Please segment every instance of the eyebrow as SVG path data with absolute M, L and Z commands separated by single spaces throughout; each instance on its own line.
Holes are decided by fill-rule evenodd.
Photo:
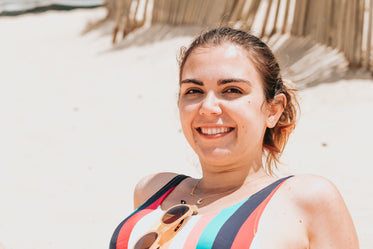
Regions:
M 231 78 L 227 79 L 223 79 L 218 81 L 218 85 L 223 85 L 228 83 L 237 82 L 241 82 L 246 83 L 250 86 L 252 86 L 251 82 L 247 80 L 239 78 Z
M 241 82 L 246 83 L 250 86 L 252 86 L 251 82 L 247 80 L 239 78 L 227 78 L 229 79 L 224 79 L 218 80 L 218 85 L 223 85 L 228 83 L 237 82 Z M 193 83 L 202 86 L 204 85 L 203 82 L 195 79 L 185 79 L 181 81 L 180 84 L 185 83 Z
M 181 81 L 180 84 L 185 83 L 193 83 L 198 85 L 203 86 L 203 82 L 195 79 L 185 79 Z

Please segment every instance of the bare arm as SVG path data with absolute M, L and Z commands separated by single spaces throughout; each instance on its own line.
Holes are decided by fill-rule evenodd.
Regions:
M 309 249 L 359 249 L 357 234 L 352 219 L 341 195 L 335 186 L 329 181 L 321 177 L 312 176 L 308 176 L 303 183 L 305 187 L 308 186 L 302 199 L 306 213 L 307 221 L 307 228 L 309 240 Z

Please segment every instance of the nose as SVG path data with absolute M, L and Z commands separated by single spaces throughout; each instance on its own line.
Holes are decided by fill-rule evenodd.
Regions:
M 199 111 L 200 115 L 220 115 L 222 112 L 220 105 L 219 99 L 217 97 L 214 92 L 211 91 L 210 93 L 209 91 L 203 100 Z

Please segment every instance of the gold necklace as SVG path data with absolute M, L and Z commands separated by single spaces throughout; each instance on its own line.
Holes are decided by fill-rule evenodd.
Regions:
M 203 200 L 210 198 L 215 196 L 222 195 L 234 192 L 235 191 L 241 187 L 242 187 L 257 180 L 266 176 L 268 175 L 266 174 L 265 174 L 251 181 L 249 181 L 236 188 L 220 193 L 212 194 L 202 198 L 195 194 L 195 191 L 200 182 L 201 182 L 202 178 L 198 180 L 196 184 L 193 187 L 190 193 L 191 196 L 198 198 L 197 202 L 197 205 L 199 205 L 203 203 Z

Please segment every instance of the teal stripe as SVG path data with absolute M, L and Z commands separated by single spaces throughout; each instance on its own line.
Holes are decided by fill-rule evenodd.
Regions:
M 248 198 L 230 207 L 224 209 L 212 219 L 212 220 L 205 228 L 201 235 L 199 240 L 198 241 L 196 249 L 211 249 L 213 244 L 215 240 L 215 238 L 223 224 L 228 220 L 231 216 L 243 203 L 247 201 Z

